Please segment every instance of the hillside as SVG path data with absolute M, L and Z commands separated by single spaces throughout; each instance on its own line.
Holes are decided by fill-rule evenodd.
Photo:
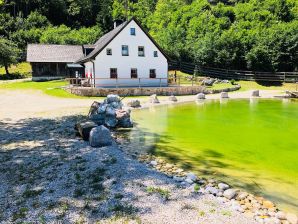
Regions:
M 0 1 L 0 46 L 8 45 L 12 48 L 21 50 L 12 52 L 16 55 L 11 62 L 25 59 L 24 52 L 28 43 L 75 44 L 84 44 L 93 43 L 104 33 L 112 28 L 114 19 L 125 19 L 127 13 L 128 17 L 135 16 L 148 29 L 150 33 L 165 50 L 171 58 L 186 61 L 195 62 L 207 66 L 232 69 L 244 69 L 264 71 L 293 71 L 298 69 L 298 3 L 294 0 L 193 0 L 129 0 L 125 11 L 125 0 L 57 0 L 53 1 L 39 0 L 28 1 L 24 0 L 12 1 Z M 1 59 L 9 53 L 0 52 L 0 64 L 4 65 L 5 60 Z

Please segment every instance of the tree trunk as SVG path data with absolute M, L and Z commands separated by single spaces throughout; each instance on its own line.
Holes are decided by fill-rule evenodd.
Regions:
M 5 67 L 6 75 L 9 75 L 8 65 L 3 66 Z

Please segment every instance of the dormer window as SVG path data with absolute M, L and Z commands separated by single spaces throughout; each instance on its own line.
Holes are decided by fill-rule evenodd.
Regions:
M 135 36 L 136 35 L 136 31 L 135 28 L 130 28 L 130 35 Z
M 158 51 L 154 51 L 153 55 L 154 53 L 154 57 L 158 57 Z
M 138 56 L 143 57 L 145 56 L 145 51 L 144 46 L 139 46 L 138 49 Z
M 122 56 L 129 56 L 129 52 L 128 45 L 122 45 Z
M 112 55 L 112 49 L 111 48 L 108 48 L 106 49 L 107 55 Z

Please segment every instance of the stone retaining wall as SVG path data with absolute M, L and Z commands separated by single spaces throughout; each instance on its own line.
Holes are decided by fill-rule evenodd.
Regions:
M 202 92 L 206 94 L 214 93 L 227 92 L 234 91 L 240 89 L 240 86 L 236 86 L 234 87 L 221 90 L 208 90 L 202 86 L 181 86 L 179 87 L 151 87 L 137 88 L 139 87 L 131 88 L 101 88 L 79 87 L 72 87 L 66 90 L 71 93 L 79 96 L 98 97 L 104 97 L 110 94 L 116 94 L 120 96 L 149 96 L 153 94 L 156 94 L 160 96 L 169 96 L 173 94 L 177 96 L 182 95 L 194 95 Z

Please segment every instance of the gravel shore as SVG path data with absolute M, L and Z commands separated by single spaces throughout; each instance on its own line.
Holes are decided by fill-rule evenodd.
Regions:
M 81 117 L 75 116 L 69 116 L 58 119 L 29 119 L 20 121 L 16 123 L 1 123 L 0 130 L 1 147 L 0 152 L 0 217 L 1 223 L 15 223 L 22 222 L 47 223 L 149 223 L 255 223 L 252 214 L 244 214 L 233 210 L 229 203 L 224 203 L 211 194 L 194 193 L 190 187 L 182 187 L 174 180 L 127 155 L 114 143 L 112 147 L 92 148 L 85 142 L 75 137 L 74 124 Z

